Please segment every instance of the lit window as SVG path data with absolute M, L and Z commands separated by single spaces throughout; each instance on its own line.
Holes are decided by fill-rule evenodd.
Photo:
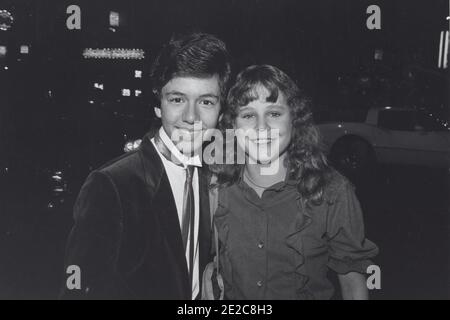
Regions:
M 21 45 L 20 48 L 20 53 L 23 54 L 29 54 L 29 46 L 27 45 Z
M 97 89 L 102 90 L 104 90 L 104 85 L 100 83 L 94 83 L 94 87 Z
M 383 59 L 383 50 L 381 49 L 377 49 L 375 50 L 374 59 L 378 61 L 384 60 Z
M 120 23 L 120 16 L 118 12 L 111 11 L 109 17 L 110 26 L 113 27 L 118 27 Z
M 122 96 L 130 96 L 131 94 L 131 90 L 129 89 L 122 89 Z
M 142 95 L 142 91 L 140 90 L 135 90 L 135 97 L 138 97 Z
M 0 57 L 2 57 L 6 56 L 7 51 L 7 47 L 5 46 L 0 46 Z
M 439 52 L 438 63 L 438 68 L 448 69 L 448 59 L 449 39 L 449 31 L 441 31 L 440 36 Z
M 142 71 L 140 70 L 135 70 L 135 78 L 142 78 Z

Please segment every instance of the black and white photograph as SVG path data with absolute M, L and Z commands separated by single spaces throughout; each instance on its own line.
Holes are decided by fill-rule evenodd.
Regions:
M 277 315 L 275 300 L 450 300 L 450 93 L 449 60 L 450 0 L 0 0 L 0 300 L 180 300 L 171 315 L 207 317 L 215 315 Z M 209 308 L 201 300 L 221 300 L 221 308 Z

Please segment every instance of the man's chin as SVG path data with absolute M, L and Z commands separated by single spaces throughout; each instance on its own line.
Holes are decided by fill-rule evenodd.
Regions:
M 200 153 L 202 149 L 201 146 L 201 145 L 197 147 L 198 146 L 194 146 L 186 144 L 181 143 L 175 146 L 180 151 L 180 153 L 188 157 L 192 157 Z

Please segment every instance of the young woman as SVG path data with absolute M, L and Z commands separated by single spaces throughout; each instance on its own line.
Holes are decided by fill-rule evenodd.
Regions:
M 335 289 L 327 276 L 329 270 L 337 273 L 343 299 L 368 299 L 365 275 L 371 259 L 379 252 L 375 244 L 365 239 L 362 212 L 352 186 L 345 178 L 328 166 L 324 155 L 319 147 L 318 133 L 313 124 L 309 101 L 293 81 L 284 73 L 275 67 L 267 65 L 250 66 L 240 73 L 228 96 L 228 107 L 224 112 L 221 123 L 221 129 L 239 129 L 247 135 L 237 134 L 237 146 L 245 151 L 245 164 L 219 165 L 212 168 L 217 175 L 218 205 L 214 219 L 220 242 L 220 261 L 221 273 L 224 280 L 226 299 L 331 299 Z M 260 150 L 279 150 L 271 154 Z

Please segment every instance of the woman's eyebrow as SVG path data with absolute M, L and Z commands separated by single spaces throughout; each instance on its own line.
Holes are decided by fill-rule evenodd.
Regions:
M 204 94 L 199 97 L 201 98 L 208 98 L 219 99 L 219 96 L 214 94 Z
M 271 104 L 273 105 L 269 105 L 268 108 L 273 109 L 279 109 L 283 110 L 288 109 L 287 106 L 278 104 Z

